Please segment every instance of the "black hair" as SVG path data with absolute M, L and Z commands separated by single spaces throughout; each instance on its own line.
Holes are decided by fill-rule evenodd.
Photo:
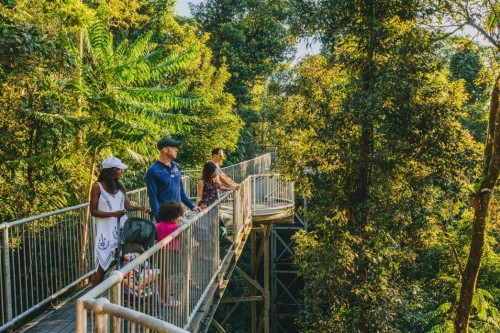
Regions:
M 202 179 L 207 183 L 211 183 L 212 181 L 212 176 L 213 174 L 216 170 L 216 164 L 211 161 L 207 162 L 206 162 L 203 168 L 202 175 Z
M 125 193 L 126 191 L 125 186 L 115 178 L 115 174 L 118 169 L 113 167 L 114 168 L 106 168 L 102 169 L 98 177 L 98 182 L 102 182 L 106 184 L 107 189 L 113 194 L 119 190 L 123 191 Z
M 219 152 L 223 149 L 219 147 L 217 148 L 212 149 L 211 153 L 213 157 L 213 155 L 218 155 L 219 153 Z
M 176 219 L 183 215 L 184 211 L 184 210 L 181 204 L 173 200 L 172 200 L 161 203 L 159 207 L 159 214 L 158 212 L 159 221 L 171 221 Z

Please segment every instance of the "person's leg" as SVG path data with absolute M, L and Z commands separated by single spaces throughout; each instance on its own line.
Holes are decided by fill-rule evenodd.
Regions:
M 92 284 L 92 288 L 93 288 L 99 284 L 103 281 L 105 272 L 103 268 L 99 265 L 97 270 L 94 276 L 94 278 Z

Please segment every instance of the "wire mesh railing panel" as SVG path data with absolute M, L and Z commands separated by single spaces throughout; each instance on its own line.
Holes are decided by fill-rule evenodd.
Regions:
M 0 331 L 12 326 L 14 322 L 25 317 L 38 306 L 49 303 L 87 277 L 95 270 L 94 255 L 94 231 L 95 219 L 88 214 L 88 203 L 17 221 L 2 224 L 0 231 L 0 248 L 2 252 L 0 259 L 0 265 L 2 272 L 0 276 L 1 287 L 0 294 Z M 147 197 L 146 188 L 129 192 L 130 201 L 134 204 L 143 205 L 147 204 Z M 147 218 L 143 212 L 134 212 L 130 215 Z
M 200 170 L 189 170 L 185 171 L 182 171 L 182 174 L 183 186 L 186 193 L 189 198 L 194 201 L 196 197 L 197 193 L 197 185 L 198 181 L 201 177 L 202 174 Z
M 293 206 L 294 202 L 293 183 L 291 187 L 290 184 L 284 181 L 279 174 L 274 175 L 259 175 L 253 176 L 253 187 L 254 185 L 252 204 L 252 212 L 257 215 L 260 213 L 272 212 L 274 210 L 280 210 L 286 207 Z
M 48 303 L 57 297 L 61 292 L 75 285 L 75 281 L 79 280 L 86 273 L 92 270 L 91 266 L 92 260 L 80 261 L 81 257 L 91 259 L 87 246 L 81 242 L 83 229 L 83 223 L 87 205 L 81 205 L 63 210 L 5 224 L 6 228 L 2 228 L 2 260 L 0 261 L 2 269 L 2 325 L 28 313 L 36 305 Z
M 241 163 L 222 168 L 223 172 L 236 182 L 239 183 L 248 178 L 248 176 L 261 174 L 270 172 L 271 162 L 272 157 L 270 152 L 268 153 L 253 159 L 242 162 Z

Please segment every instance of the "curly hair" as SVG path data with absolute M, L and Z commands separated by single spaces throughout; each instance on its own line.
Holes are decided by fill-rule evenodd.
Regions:
M 182 205 L 174 200 L 169 200 L 171 201 L 167 201 L 160 204 L 158 213 L 159 221 L 171 221 L 176 219 L 183 215 L 184 211 Z

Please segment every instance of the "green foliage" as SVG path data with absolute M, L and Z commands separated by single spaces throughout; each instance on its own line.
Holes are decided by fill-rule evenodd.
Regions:
M 69 56 L 60 41 L 54 37 L 61 22 L 55 20 L 39 26 L 38 22 L 51 16 L 51 6 L 43 3 L 30 1 L 20 1 L 10 6 L 0 5 L 0 42 L 3 46 L 0 50 L 0 107 L 2 111 L 0 122 L 0 139 L 2 147 L 0 151 L 1 164 L 0 169 L 0 221 L 11 220 L 66 206 L 75 198 L 71 174 L 78 163 L 68 158 L 68 163 L 60 163 L 72 146 L 73 128 L 68 122 L 56 120 L 62 118 L 68 109 L 76 106 L 71 95 L 61 94 L 63 87 L 60 77 L 71 71 L 68 62 Z M 43 108 L 50 117 L 36 113 Z M 53 75 L 58 71 L 60 75 Z
M 11 6 L 0 6 L 0 41 L 8 47 L 0 49 L 0 84 L 2 84 L 0 104 L 4 112 L 0 125 L 3 147 L 0 153 L 4 162 L 0 168 L 0 181 L 2 220 L 9 220 L 74 204 L 87 200 L 87 190 L 91 180 L 90 170 L 103 158 L 112 154 L 118 156 L 131 166 L 124 179 L 129 189 L 144 185 L 143 175 L 148 163 L 158 155 L 154 145 L 160 136 L 176 135 L 183 140 L 186 154 L 179 159 L 188 166 L 198 166 L 207 159 L 211 148 L 217 145 L 234 150 L 241 123 L 232 110 L 233 97 L 223 91 L 229 75 L 225 67 L 218 69 L 211 65 L 211 51 L 206 47 L 207 36 L 201 35 L 194 26 L 177 24 L 173 16 L 173 3 L 162 2 L 132 1 L 124 8 L 125 2 L 93 1 L 81 5 L 76 2 L 58 1 L 54 2 L 25 0 Z M 77 29 L 86 26 L 83 57 L 78 50 Z M 152 21 L 144 21 L 145 15 L 151 17 Z
M 189 90 L 189 82 L 179 79 L 167 86 L 163 80 L 164 76 L 174 76 L 189 63 L 197 48 L 196 44 L 182 52 L 174 50 L 167 57 L 155 50 L 156 46 L 150 42 L 152 33 L 141 35 L 131 43 L 127 40 L 123 40 L 115 47 L 106 22 L 96 21 L 86 31 L 86 52 L 82 60 L 75 47 L 70 48 L 82 77 L 77 77 L 67 86 L 74 89 L 84 97 L 81 111 L 75 118 L 76 127 L 84 131 L 89 151 L 98 153 L 104 150 L 117 154 L 123 158 L 128 157 L 137 160 L 144 160 L 145 155 L 154 151 L 154 145 L 159 137 L 185 130 L 184 124 L 191 118 L 175 110 L 194 108 L 202 105 L 203 99 L 197 98 L 181 97 Z
M 450 65 L 451 79 L 456 80 L 463 79 L 465 82 L 465 86 L 468 98 L 462 122 L 465 128 L 469 130 L 472 136 L 479 142 L 485 142 L 486 138 L 486 134 L 488 110 L 488 96 L 487 85 L 482 74 L 484 67 L 480 57 L 479 51 L 475 51 L 470 48 L 465 48 L 452 55 Z
M 266 143 L 258 140 L 263 138 L 262 127 L 267 121 L 261 101 L 266 98 L 266 93 L 257 94 L 255 88 L 264 85 L 265 80 L 279 68 L 281 62 L 290 60 L 293 52 L 294 39 L 290 36 L 286 25 L 288 13 L 288 2 L 281 0 L 246 0 L 242 1 L 210 0 L 192 7 L 194 16 L 200 22 L 202 29 L 211 35 L 207 45 L 214 51 L 213 63 L 218 67 L 227 65 L 227 69 L 231 75 L 225 89 L 235 97 L 235 107 L 237 114 L 246 122 L 238 143 L 238 152 L 231 158 L 253 158 L 257 147 Z M 260 108 L 254 104 L 261 104 Z
M 481 289 L 477 289 L 473 299 L 473 313 L 471 318 L 470 327 L 470 332 L 496 332 L 500 327 L 499 315 L 498 308 L 492 304 L 493 296 L 488 291 Z M 439 332 L 454 332 L 454 328 L 452 319 L 453 313 L 452 304 L 448 302 L 440 305 L 438 308 L 427 315 L 430 323 L 437 323 L 426 333 Z
M 186 94 L 191 98 L 197 98 L 203 100 L 203 105 L 190 108 L 180 108 L 179 113 L 192 117 L 188 122 L 190 132 L 180 133 L 177 137 L 183 142 L 177 159 L 184 168 L 200 168 L 210 157 L 210 150 L 216 147 L 221 147 L 227 151 L 234 151 L 242 123 L 238 116 L 233 112 L 234 97 L 224 90 L 230 76 L 225 65 L 218 68 L 212 64 L 212 52 L 207 44 L 209 36 L 200 32 L 199 28 L 191 22 L 186 23 L 178 22 L 171 11 L 164 8 L 159 2 L 155 7 L 154 14 L 148 24 L 141 28 L 141 31 L 153 31 L 152 40 L 159 45 L 160 50 L 166 52 L 173 48 L 178 48 L 182 52 L 189 49 L 194 42 L 198 44 L 197 50 L 187 65 L 179 70 L 178 74 L 190 82 L 191 90 Z
M 297 236 L 297 263 L 306 282 L 305 294 L 306 306 L 302 327 L 308 331 L 355 332 L 422 332 L 429 329 L 423 315 L 444 302 L 451 302 L 457 282 L 456 264 L 449 250 L 455 240 L 443 241 L 443 232 L 454 234 L 456 224 L 445 223 L 450 217 L 459 221 L 464 211 L 460 203 L 463 194 L 460 189 L 468 179 L 477 180 L 481 145 L 473 141 L 462 128 L 458 117 L 466 101 L 463 81 L 451 82 L 441 59 L 435 56 L 439 47 L 433 35 L 418 27 L 414 21 L 416 4 L 410 1 L 393 6 L 376 5 L 377 17 L 370 16 L 362 1 L 348 2 L 322 2 L 316 10 L 320 26 L 328 30 L 324 37 L 335 45 L 335 51 L 329 60 L 319 56 L 306 58 L 290 76 L 294 80 L 282 89 L 290 95 L 277 101 L 282 105 L 276 121 L 283 126 L 276 130 L 281 170 L 295 180 L 298 190 L 310 199 L 306 219 L 311 224 L 308 232 Z M 338 21 L 326 28 L 327 17 L 338 17 Z M 453 214 L 447 213 L 448 206 Z

